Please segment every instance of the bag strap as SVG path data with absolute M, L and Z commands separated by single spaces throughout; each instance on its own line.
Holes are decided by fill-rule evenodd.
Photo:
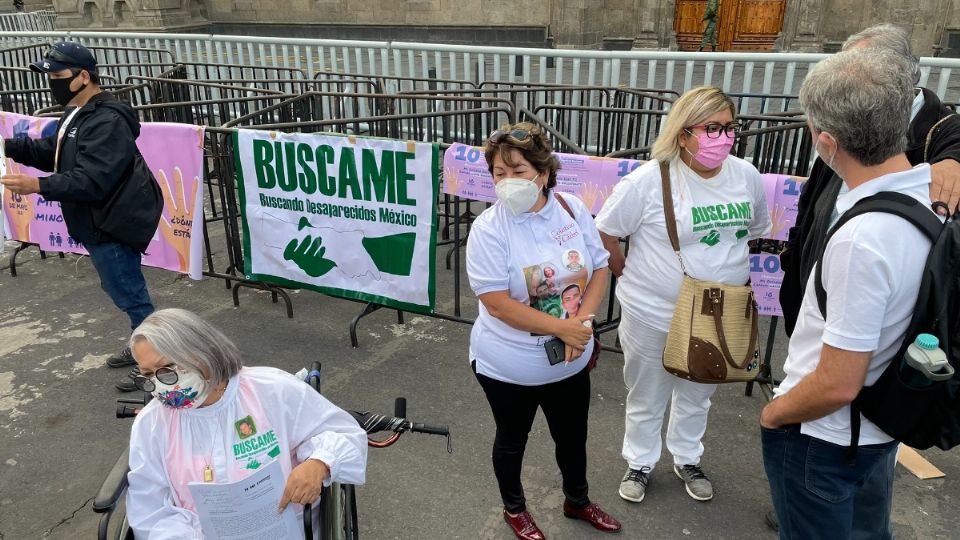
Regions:
M 744 359 L 740 365 L 736 363 L 728 347 L 724 332 L 720 313 L 721 311 L 718 307 L 712 311 L 721 350 L 727 363 L 732 367 L 736 369 L 744 369 L 752 359 L 756 350 L 758 338 L 758 329 L 757 312 L 752 291 L 748 295 L 748 310 L 751 317 L 751 333 L 750 344 L 748 348 Z M 714 303 L 719 303 L 719 299 L 711 298 Z
M 822 282 L 822 267 L 827 245 L 832 237 L 842 226 L 855 217 L 872 212 L 881 212 L 895 215 L 910 223 L 924 234 L 933 243 L 939 236 L 944 226 L 935 214 L 914 198 L 895 192 L 880 192 L 858 202 L 840 217 L 836 224 L 831 228 L 827 235 L 823 250 L 818 257 L 814 274 L 815 291 L 819 309 L 822 316 L 826 320 L 827 295 Z
M 576 221 L 576 218 L 572 210 L 567 202 L 559 193 L 555 191 L 554 193 L 555 197 L 558 202 L 570 217 Z
M 934 132 L 941 124 L 953 117 L 958 116 L 955 114 L 949 114 L 941 119 L 931 127 L 927 134 L 925 141 L 923 158 L 923 162 L 926 163 L 930 160 L 928 154 Z
M 669 172 L 669 163 L 661 160 L 660 165 L 662 192 L 665 223 L 669 239 L 674 250 L 679 260 L 682 271 L 685 275 L 686 272 L 681 253 L 676 219 L 672 196 L 672 190 Z

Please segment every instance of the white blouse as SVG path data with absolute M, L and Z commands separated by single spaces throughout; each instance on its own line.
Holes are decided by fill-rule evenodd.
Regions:
M 260 468 L 278 459 L 286 478 L 295 466 L 309 459 L 320 459 L 329 466 L 331 474 L 324 485 L 334 482 L 364 484 L 367 453 L 367 434 L 348 413 L 334 405 L 306 384 L 288 373 L 269 367 L 250 367 L 231 378 L 221 399 L 208 407 L 183 410 L 169 408 L 154 400 L 139 413 L 133 425 L 130 444 L 127 504 L 128 519 L 137 539 L 204 539 L 188 486 L 188 482 L 204 482 L 204 469 L 209 466 L 213 471 L 214 482 L 235 482 L 253 474 Z M 295 505 L 298 519 L 302 518 L 302 506 Z

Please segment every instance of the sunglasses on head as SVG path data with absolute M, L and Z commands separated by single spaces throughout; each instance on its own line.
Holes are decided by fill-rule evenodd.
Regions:
M 55 48 L 50 48 L 44 55 L 44 59 L 53 61 L 64 64 L 68 64 L 72 66 L 76 66 L 78 64 L 77 60 L 69 56 Z
M 140 375 L 133 377 L 134 386 L 144 392 L 151 392 L 155 390 L 156 386 L 153 380 L 154 378 L 161 383 L 168 385 L 174 384 L 178 382 L 178 373 L 173 367 L 165 366 L 157 369 L 151 377 Z
M 488 136 L 489 143 L 496 144 L 506 137 L 508 136 L 518 142 L 524 142 L 532 137 L 532 133 L 530 130 L 517 128 L 512 130 L 506 131 L 498 129 L 494 131 Z

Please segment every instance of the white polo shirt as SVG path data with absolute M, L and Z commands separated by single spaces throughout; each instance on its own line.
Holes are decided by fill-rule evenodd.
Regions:
M 786 394 L 818 366 L 823 344 L 848 351 L 873 352 L 865 382 L 867 387 L 876 381 L 899 349 L 914 311 L 922 273 L 931 245 L 924 234 L 897 216 L 881 213 L 870 213 L 853 218 L 832 237 L 826 248 L 823 262 L 822 281 L 827 294 L 827 322 L 821 316 L 816 297 L 813 271 L 807 283 L 797 324 L 789 344 L 785 369 L 786 377 L 776 391 L 777 396 Z M 882 191 L 895 191 L 912 197 L 929 207 L 930 166 L 922 163 L 908 171 L 882 176 L 859 186 L 838 198 L 836 208 L 841 215 L 862 199 Z M 825 417 L 801 424 L 801 433 L 845 447 L 850 444 L 850 407 L 846 406 Z M 874 424 L 862 417 L 859 445 L 881 444 L 893 440 Z
M 579 287 L 582 294 L 595 269 L 606 268 L 609 255 L 603 246 L 589 210 L 575 195 L 561 193 L 575 215 L 575 221 L 551 195 L 546 205 L 537 213 L 528 212 L 515 216 L 499 202 L 483 212 L 474 223 L 467 243 L 467 271 L 471 289 L 478 295 L 498 291 L 507 291 L 513 299 L 556 317 L 563 318 L 570 315 L 563 306 L 561 295 L 568 287 Z M 500 381 L 523 385 L 539 385 L 559 381 L 576 374 L 585 367 L 593 348 L 592 341 L 580 358 L 568 364 L 550 365 L 542 345 L 554 336 L 538 336 L 512 327 L 491 315 L 480 302 L 478 318 L 472 327 L 469 359 L 476 362 L 477 373 Z
M 709 179 L 702 178 L 677 158 L 670 165 L 671 186 L 681 252 L 687 273 L 694 278 L 742 286 L 749 280 L 748 241 L 766 235 L 771 227 L 762 177 L 752 164 L 731 155 L 724 161 L 718 174 Z M 668 238 L 664 213 L 660 169 L 657 161 L 649 161 L 623 178 L 617 185 L 597 217 L 597 228 L 610 236 L 630 237 L 630 249 L 623 274 L 617 283 L 617 297 L 626 315 L 664 332 L 668 331 L 683 276 L 679 262 Z

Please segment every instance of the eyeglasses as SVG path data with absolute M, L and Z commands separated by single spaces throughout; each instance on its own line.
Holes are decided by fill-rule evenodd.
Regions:
M 151 378 L 141 375 L 133 376 L 133 382 L 135 387 L 145 392 L 153 392 L 156 386 L 153 380 L 154 378 L 161 383 L 168 385 L 174 384 L 178 382 L 178 373 L 173 367 L 161 367 L 156 370 Z
M 741 130 L 741 124 L 737 122 L 732 122 L 725 124 L 710 122 L 712 123 L 700 124 L 691 126 L 684 128 L 688 133 L 692 134 L 692 129 L 697 128 L 702 128 L 709 138 L 719 138 L 721 133 L 724 132 L 729 137 L 736 137 Z
M 523 142 L 532 137 L 532 132 L 526 129 L 515 129 L 508 131 L 498 130 L 493 131 L 489 136 L 488 139 L 491 144 L 496 144 L 502 140 L 503 138 L 508 136 L 519 142 Z

